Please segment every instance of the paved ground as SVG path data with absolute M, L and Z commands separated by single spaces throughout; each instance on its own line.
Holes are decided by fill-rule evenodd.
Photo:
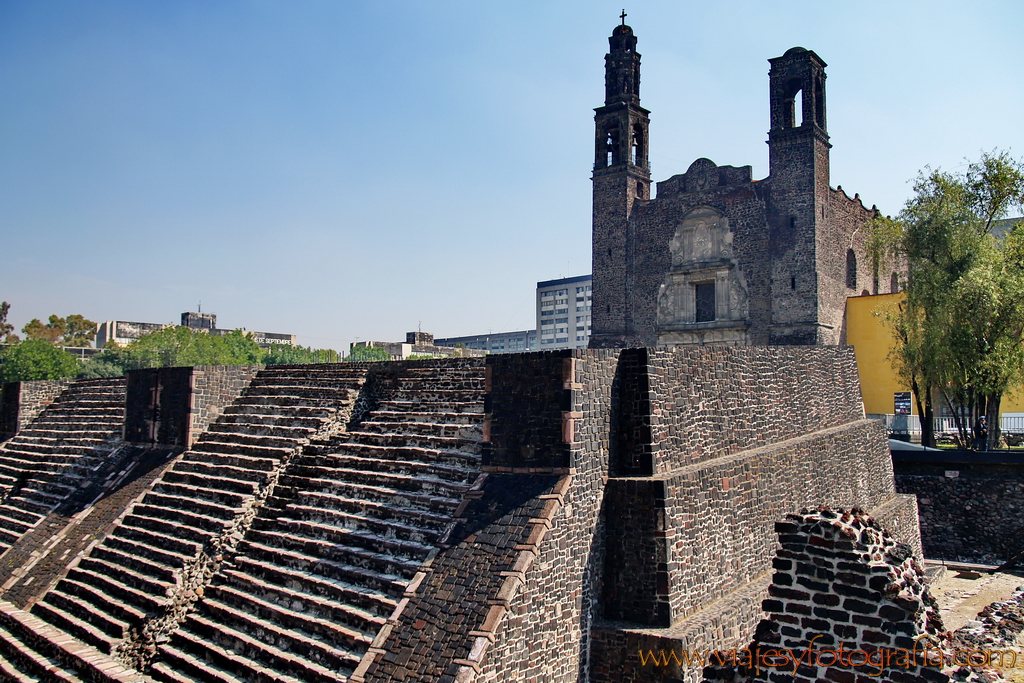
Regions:
M 1024 571 L 1017 570 L 1013 573 L 1002 573 L 990 574 L 986 571 L 947 569 L 946 574 L 931 586 L 931 592 L 938 601 L 945 628 L 952 631 L 962 627 L 970 621 L 978 619 L 978 612 L 993 602 L 1006 600 L 1024 584 Z M 1015 683 L 1024 683 L 1024 669 L 1003 670 L 1004 679 Z M 1024 631 L 1016 640 L 1015 646 L 1018 652 L 1024 652 Z

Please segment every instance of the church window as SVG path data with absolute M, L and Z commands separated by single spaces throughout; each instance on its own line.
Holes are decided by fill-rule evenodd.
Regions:
M 617 129 L 611 129 L 606 132 L 604 142 L 604 156 L 605 166 L 612 166 L 621 163 L 619 156 L 619 133 Z
M 890 293 L 897 293 L 899 290 L 899 282 L 898 278 L 897 273 L 893 272 L 890 279 Z
M 791 277 L 791 290 L 795 290 L 796 288 L 795 277 Z
M 783 91 L 782 114 L 782 128 L 789 128 L 797 126 L 797 121 L 803 122 L 802 101 L 802 85 L 800 79 L 793 79 L 785 85 Z
M 641 125 L 634 125 L 632 131 L 630 150 L 630 160 L 633 165 L 642 165 L 645 154 L 644 149 L 644 134 Z
M 695 284 L 696 312 L 695 322 L 708 322 L 716 320 L 715 299 L 715 282 Z
M 825 114 L 824 87 L 822 79 L 818 77 L 815 82 L 814 96 L 815 120 L 819 127 L 825 128 Z
M 855 289 L 857 285 L 857 261 L 856 256 L 852 248 L 847 250 L 846 263 L 846 288 Z

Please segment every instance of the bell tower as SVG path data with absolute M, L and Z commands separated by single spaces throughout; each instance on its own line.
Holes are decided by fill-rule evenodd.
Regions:
M 624 24 L 625 12 L 609 39 L 610 51 L 605 57 L 605 105 L 595 109 L 595 158 L 593 176 L 593 294 L 591 347 L 629 347 L 634 333 L 628 293 L 633 280 L 628 222 L 635 201 L 650 199 L 650 168 L 648 158 L 649 111 L 640 107 L 640 55 L 636 52 L 637 40 L 630 26 Z
M 819 251 L 824 245 L 819 243 L 819 235 L 826 220 L 829 190 L 829 138 L 826 127 L 825 94 L 825 63 L 814 52 L 795 46 L 780 57 L 769 60 L 770 130 L 768 134 L 770 181 L 770 199 L 768 205 L 769 250 L 771 259 L 771 301 L 770 344 L 819 344 L 830 338 L 832 331 L 823 325 L 820 312 Z

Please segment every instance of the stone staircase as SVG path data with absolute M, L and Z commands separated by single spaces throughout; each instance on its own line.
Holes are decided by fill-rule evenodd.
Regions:
M 64 578 L 33 607 L 32 614 L 105 653 L 113 654 L 125 638 L 139 638 L 145 624 L 155 619 L 170 618 L 173 628 L 175 610 L 184 610 L 205 581 L 204 571 L 211 571 L 239 523 L 267 492 L 286 461 L 314 435 L 346 423 L 364 382 L 366 367 L 339 365 L 266 367 L 201 437 L 155 483 L 149 492 L 129 510 L 116 528 L 73 567 Z
M 397 378 L 395 389 L 353 431 L 311 443 L 288 466 L 245 537 L 205 591 L 202 601 L 160 649 L 148 675 L 167 683 L 341 681 L 348 678 L 389 616 L 394 612 L 410 580 L 452 525 L 453 512 L 480 472 L 480 447 L 484 392 L 483 363 L 424 363 L 407 366 Z
M 126 379 L 77 380 L 61 393 L 31 424 L 0 447 L 0 490 L 2 497 L 0 508 L 0 554 L 12 546 L 20 537 L 37 524 L 64 499 L 90 480 L 92 474 L 119 444 L 123 427 Z

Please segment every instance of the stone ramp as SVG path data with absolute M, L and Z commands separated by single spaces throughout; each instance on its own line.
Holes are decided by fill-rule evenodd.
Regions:
M 480 475 L 480 445 L 483 410 L 483 365 L 464 367 L 416 363 L 406 367 L 389 393 L 354 431 L 312 443 L 287 468 L 235 554 L 222 567 L 195 610 L 160 650 L 149 674 L 157 680 L 173 683 L 189 681 L 345 681 L 354 671 L 422 565 L 449 532 L 459 501 Z
M 4 552 L 70 495 L 88 482 L 93 474 L 119 445 L 124 419 L 124 402 L 126 379 L 78 380 L 70 384 L 30 425 L 0 447 L 0 489 L 2 496 L 0 507 L 0 553 Z
M 151 637 L 147 630 L 154 620 L 173 625 L 214 570 L 222 547 L 268 490 L 289 457 L 313 435 L 345 424 L 364 381 L 366 367 L 334 366 L 276 366 L 262 370 L 238 399 L 233 402 L 202 437 L 156 480 L 149 491 L 126 513 L 119 525 L 76 564 L 33 608 L 31 613 L 101 651 L 132 662 Z

